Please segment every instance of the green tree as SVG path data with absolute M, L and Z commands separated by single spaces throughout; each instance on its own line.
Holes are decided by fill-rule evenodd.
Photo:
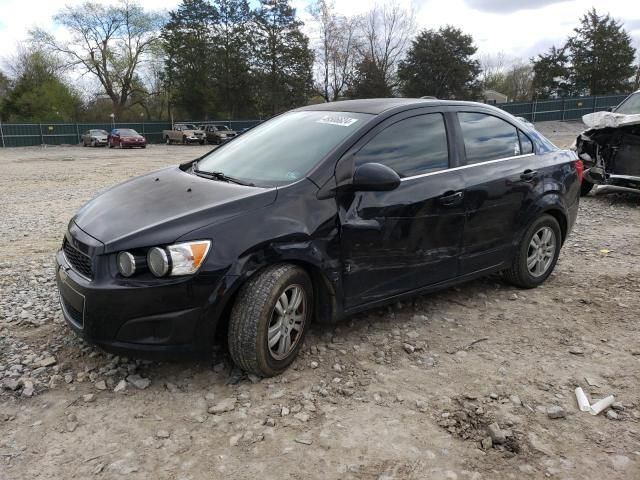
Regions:
M 290 108 L 305 104 L 312 90 L 312 75 L 313 55 L 309 48 L 309 40 L 301 31 L 303 23 L 296 18 L 295 9 L 290 5 L 288 0 L 261 0 L 254 17 L 255 27 L 255 63 L 256 79 L 258 87 L 256 100 L 262 115 L 273 115 Z
M 3 105 L 2 115 L 4 119 L 15 121 L 32 121 L 36 122 L 51 121 L 69 121 L 77 118 L 77 114 L 81 104 L 80 97 L 61 79 L 59 66 L 54 59 L 43 52 L 36 50 L 25 50 L 18 55 L 14 61 L 16 65 L 14 69 L 17 75 Z
M 358 63 L 352 82 L 349 88 L 346 92 L 346 96 L 353 99 L 370 98 L 383 98 L 393 96 L 393 89 L 386 77 L 384 72 L 378 65 L 378 63 L 366 57 Z
M 572 94 L 575 90 L 572 79 L 570 60 L 566 46 L 559 48 L 554 46 L 549 49 L 548 53 L 539 55 L 531 60 L 533 65 L 533 72 L 534 76 L 532 84 L 533 95 L 538 98 L 550 98 L 568 96 Z
M 169 20 L 163 28 L 161 36 L 166 54 L 165 71 L 165 82 L 171 98 L 171 104 L 177 108 L 180 114 L 185 114 L 193 119 L 207 119 L 210 112 L 216 110 L 217 85 L 212 50 L 213 45 L 211 31 L 217 19 L 217 13 L 211 4 L 204 0 L 183 0 L 176 10 L 169 13 Z
M 402 91 L 406 96 L 415 97 L 430 95 L 439 98 L 475 98 L 479 89 L 477 78 L 480 72 L 479 62 L 471 57 L 478 51 L 470 35 L 466 35 L 459 29 L 452 26 L 446 26 L 436 30 L 426 30 L 422 32 L 414 39 L 406 57 L 400 64 L 398 71 L 398 76 L 402 83 Z
M 580 22 L 580 26 L 574 29 L 575 36 L 570 39 L 568 43 L 571 55 L 572 65 L 572 72 L 571 77 L 577 91 L 582 94 L 596 95 L 628 92 L 631 87 L 631 79 L 635 72 L 634 65 L 635 52 L 630 35 L 624 30 L 623 26 L 608 14 L 600 16 L 594 7 L 583 16 Z
M 4 73 L 0 71 L 0 121 L 4 120 L 3 119 L 3 106 L 8 95 L 10 91 L 10 82 L 8 77 Z
M 253 114 L 253 86 L 251 66 L 251 55 L 253 47 L 253 42 L 251 26 L 251 11 L 247 0 L 213 0 L 213 6 L 216 11 L 216 21 L 213 25 L 213 47 L 215 74 L 217 81 L 218 99 L 217 103 L 229 118 Z

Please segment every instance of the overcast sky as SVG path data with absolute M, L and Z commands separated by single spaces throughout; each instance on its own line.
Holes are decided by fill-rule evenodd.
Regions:
M 563 41 L 577 24 L 580 16 L 594 5 L 600 12 L 608 12 L 623 23 L 634 39 L 635 47 L 640 49 L 640 0 L 431 0 L 398 0 L 405 5 L 414 8 L 419 28 L 437 28 L 446 24 L 451 24 L 472 35 L 481 53 L 504 52 L 508 57 L 526 59 Z M 52 18 L 56 11 L 66 5 L 80 5 L 83 0 L 0 0 L 0 58 L 10 55 L 18 42 L 27 38 L 28 30 L 35 25 L 53 29 Z M 337 10 L 347 15 L 362 13 L 371 7 L 375 0 L 335 0 Z M 151 9 L 171 9 L 179 4 L 179 0 L 141 0 L 144 6 Z M 311 0 L 292 0 L 300 12 Z

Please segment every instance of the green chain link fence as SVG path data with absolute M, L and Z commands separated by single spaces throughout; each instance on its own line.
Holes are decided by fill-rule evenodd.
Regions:
M 531 102 L 498 104 L 494 105 L 516 116 L 524 117 L 531 122 L 580 120 L 585 114 L 606 110 L 619 104 L 628 96 L 626 95 L 608 95 L 604 96 L 575 97 L 550 100 L 543 100 Z
M 79 144 L 83 133 L 91 129 L 102 129 L 110 132 L 114 127 L 112 123 L 53 123 L 0 123 L 0 147 L 11 147 L 45 145 L 60 145 Z M 162 134 L 163 130 L 171 129 L 171 122 L 139 122 L 135 123 L 118 123 L 116 128 L 130 128 L 145 136 L 149 143 L 159 143 L 163 141 Z M 183 123 L 192 123 L 198 125 L 209 123 L 223 124 L 234 130 L 254 127 L 260 120 L 247 120 L 245 121 L 233 121 L 179 122 Z
M 496 106 L 516 116 L 523 117 L 532 122 L 580 120 L 583 115 L 594 112 L 606 110 L 619 104 L 625 99 L 627 95 L 607 95 L 603 96 L 577 97 L 529 102 L 496 104 Z M 109 131 L 114 127 L 112 123 L 57 123 L 0 123 L 0 145 L 4 147 L 75 144 L 80 143 L 81 135 L 89 129 L 103 129 Z M 146 137 L 149 143 L 159 143 L 163 141 L 162 131 L 171 128 L 171 122 L 138 122 L 136 123 L 118 123 L 117 127 L 134 129 Z M 254 127 L 260 120 L 235 121 L 179 122 L 199 125 L 205 123 L 224 124 L 234 130 Z

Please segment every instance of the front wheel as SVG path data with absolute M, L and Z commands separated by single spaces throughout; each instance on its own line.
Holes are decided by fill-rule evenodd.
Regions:
M 228 342 L 230 353 L 236 365 L 247 372 L 266 377 L 277 375 L 286 369 L 294 360 L 301 346 L 312 315 L 313 303 L 313 290 L 311 281 L 305 271 L 295 265 L 282 264 L 266 268 L 247 281 L 241 288 L 231 312 L 228 336 Z
M 530 225 L 522 239 L 512 263 L 511 267 L 503 272 L 506 280 L 514 285 L 524 288 L 534 288 L 542 284 L 552 272 L 557 262 L 562 242 L 561 230 L 557 220 L 552 215 L 544 214 Z

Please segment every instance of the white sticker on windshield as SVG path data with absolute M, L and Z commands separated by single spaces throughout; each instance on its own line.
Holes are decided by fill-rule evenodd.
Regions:
M 349 127 L 359 120 L 354 118 L 338 115 L 333 114 L 329 115 L 326 115 L 316 122 L 320 123 L 340 126 L 345 127 Z

